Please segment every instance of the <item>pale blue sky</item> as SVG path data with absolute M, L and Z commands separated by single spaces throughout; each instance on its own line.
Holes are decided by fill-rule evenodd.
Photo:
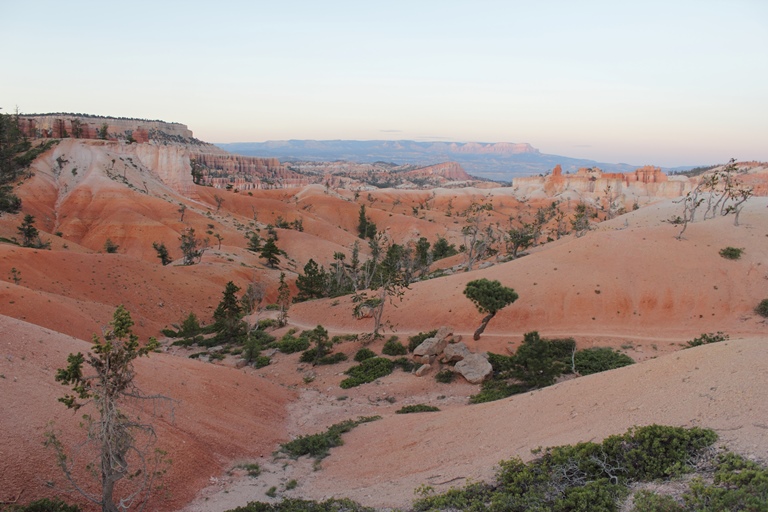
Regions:
M 0 0 L 1 44 L 0 108 L 30 113 L 61 111 L 168 120 L 187 124 L 199 138 L 211 142 L 259 141 L 285 139 L 392 139 L 529 142 L 543 152 L 613 162 L 670 166 L 722 162 L 731 158 L 768 160 L 768 0 L 520 1 L 236 1 L 52 1 Z

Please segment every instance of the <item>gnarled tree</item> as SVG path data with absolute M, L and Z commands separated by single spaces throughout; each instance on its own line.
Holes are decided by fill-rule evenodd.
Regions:
M 478 340 L 485 329 L 488 323 L 496 314 L 501 309 L 514 302 L 518 299 L 518 294 L 511 288 L 506 287 L 496 280 L 492 281 L 484 278 L 483 279 L 475 280 L 468 282 L 464 291 L 464 295 L 474 303 L 480 313 L 487 313 L 477 330 L 474 333 L 473 340 Z
M 135 373 L 133 362 L 136 358 L 147 355 L 159 345 L 153 337 L 142 347 L 131 328 L 134 324 L 128 311 L 121 304 L 115 312 L 109 330 L 102 339 L 94 334 L 92 351 L 85 356 L 81 353 L 69 354 L 67 367 L 57 371 L 56 380 L 70 387 L 73 393 L 58 399 L 74 412 L 83 407 L 95 408 L 95 415 L 87 414 L 83 415 L 87 438 L 83 445 L 67 450 L 55 432 L 48 432 L 46 444 L 56 451 L 58 464 L 67 479 L 81 495 L 91 502 L 100 506 L 103 512 L 115 512 L 144 507 L 157 479 L 166 463 L 163 452 L 152 449 L 156 436 L 152 425 L 129 416 L 119 408 L 128 400 L 169 399 L 162 396 L 149 396 L 142 393 L 133 383 Z M 96 478 L 100 491 L 93 490 L 93 486 L 77 480 L 77 476 L 90 473 Z

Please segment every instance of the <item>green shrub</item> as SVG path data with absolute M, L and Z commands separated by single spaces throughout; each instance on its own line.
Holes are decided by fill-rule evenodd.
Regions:
M 169 338 L 175 338 L 179 337 L 179 333 L 173 329 L 165 328 L 161 330 L 161 333 L 165 336 Z
M 739 260 L 745 250 L 742 248 L 737 248 L 728 246 L 720 250 L 719 253 L 721 257 L 732 260 Z
M 298 484 L 297 480 L 293 479 L 290 479 L 286 484 L 285 489 L 288 490 L 292 490 L 296 488 Z
M 483 382 L 479 393 L 470 396 L 469 403 L 475 404 L 499 400 L 517 394 L 522 393 L 530 389 L 527 385 L 513 383 L 509 383 L 505 380 L 501 379 L 491 379 Z
M 307 350 L 310 346 L 310 342 L 307 335 L 307 331 L 305 331 L 298 337 L 293 336 L 296 330 L 291 330 L 282 337 L 276 344 L 276 348 L 282 353 L 289 354 Z
M 256 357 L 251 361 L 252 366 L 257 369 L 262 368 L 269 365 L 271 363 L 271 359 L 268 356 L 260 355 Z
M 345 335 L 337 335 L 333 336 L 332 340 L 331 340 L 333 344 L 337 344 L 346 341 L 357 341 L 358 339 L 358 334 L 347 334 Z
M 274 303 L 270 303 L 265 306 L 265 309 L 269 311 L 275 311 L 280 310 L 280 306 L 279 305 Z
M 449 369 L 446 368 L 439 371 L 435 376 L 435 380 L 440 383 L 444 383 L 447 384 L 453 382 L 455 377 L 455 373 Z
M 633 499 L 634 505 L 631 512 L 684 512 L 685 508 L 675 501 L 673 497 L 666 495 L 661 495 L 651 491 L 641 490 L 634 494 Z
M 345 389 L 357 386 L 366 383 L 372 382 L 378 378 L 388 375 L 394 370 L 394 363 L 389 359 L 380 357 L 376 357 L 364 360 L 361 364 L 350 368 L 344 373 L 350 376 L 343 380 L 339 385 Z
M 285 498 L 281 502 L 272 504 L 259 502 L 249 502 L 246 506 L 233 509 L 226 512 L 374 512 L 374 509 L 366 507 L 348 499 L 331 499 L 321 502 L 317 502 L 300 499 L 293 499 Z M 275 497 L 277 490 L 275 487 L 269 489 L 266 494 L 270 497 Z
M 441 410 L 438 407 L 421 404 L 416 404 L 412 405 L 405 406 L 395 412 L 398 414 L 419 413 L 422 412 L 437 412 Z
M 347 360 L 347 356 L 343 353 L 327 354 L 316 360 L 317 348 L 311 348 L 301 353 L 300 362 L 309 363 L 313 363 L 319 365 L 327 365 L 336 364 Z
M 248 475 L 249 476 L 254 478 L 257 477 L 261 474 L 261 469 L 258 463 L 248 463 L 246 464 L 238 464 L 237 468 L 246 470 Z
M 399 342 L 398 338 L 393 336 L 385 343 L 382 349 L 382 353 L 386 355 L 393 356 L 399 356 L 407 354 L 407 349 L 403 344 Z
M 424 333 L 420 332 L 416 335 L 409 337 L 408 351 L 412 352 L 422 343 L 427 339 L 434 337 L 437 333 L 437 329 Z
M 380 419 L 380 416 L 372 416 L 370 417 L 361 417 L 356 420 L 347 420 L 330 426 L 325 432 L 316 434 L 301 436 L 287 443 L 281 445 L 280 451 L 293 458 L 297 458 L 306 455 L 319 459 L 326 457 L 329 453 L 330 448 L 342 445 L 341 435 L 351 430 L 360 424 L 373 421 Z
M 7 512 L 80 512 L 81 510 L 77 505 L 70 505 L 58 499 L 48 499 L 46 498 L 33 501 L 26 505 L 11 505 L 7 507 L 0 505 L 0 510 Z
M 712 431 L 695 428 L 689 429 L 653 425 L 631 429 L 623 435 L 611 436 L 600 444 L 588 442 L 545 449 L 540 457 L 526 464 L 517 458 L 500 462 L 495 484 L 473 483 L 461 489 L 454 489 L 441 495 L 425 497 L 414 502 L 413 511 L 499 511 L 616 512 L 619 508 L 619 501 L 628 494 L 628 484 L 637 481 L 646 481 L 677 476 L 692 469 L 689 465 L 701 452 L 715 441 L 716 435 Z M 715 509 L 699 508 L 691 510 L 734 510 L 725 507 Z
M 357 351 L 354 357 L 354 361 L 360 362 L 377 356 L 373 351 L 367 348 L 362 348 Z
M 757 314 L 763 317 L 768 318 L 768 299 L 764 299 L 756 306 L 755 311 Z
M 604 347 L 596 347 L 577 351 L 574 355 L 574 363 L 577 372 L 582 375 L 588 375 L 601 372 L 634 364 L 634 360 L 625 354 L 617 352 L 610 348 Z
M 400 357 L 392 361 L 395 366 L 400 368 L 403 372 L 409 373 L 415 370 L 419 365 L 411 360 L 405 357 Z
M 262 319 L 257 322 L 257 329 L 261 330 L 265 330 L 269 328 L 276 327 L 278 326 L 278 322 L 274 319 L 270 318 L 264 318 L 266 319 Z
M 691 340 L 687 342 L 687 346 L 684 348 L 689 348 L 703 345 L 707 344 L 716 343 L 728 340 L 729 336 L 720 331 L 716 333 L 703 333 L 698 337 Z

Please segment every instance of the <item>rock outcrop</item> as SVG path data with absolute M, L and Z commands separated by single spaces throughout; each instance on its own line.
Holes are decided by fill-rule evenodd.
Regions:
M 541 199 L 550 198 L 569 200 L 586 200 L 596 203 L 610 196 L 610 200 L 630 205 L 641 197 L 645 200 L 678 197 L 686 194 L 694 185 L 686 176 L 667 176 L 659 167 L 645 166 L 628 173 L 605 173 L 597 168 L 582 168 L 573 174 L 563 174 L 562 169 L 558 164 L 551 173 L 545 176 L 536 176 L 513 179 L 513 186 L 518 196 L 526 199 L 533 198 Z
M 471 353 L 469 349 L 463 342 L 453 342 L 452 328 L 442 326 L 434 337 L 428 338 L 415 349 L 412 356 L 414 361 L 423 364 L 416 371 L 416 376 L 422 376 L 428 373 L 433 367 L 436 361 L 445 364 L 455 363 L 453 371 L 463 376 L 469 383 L 480 384 L 492 374 L 493 370 L 486 354 Z

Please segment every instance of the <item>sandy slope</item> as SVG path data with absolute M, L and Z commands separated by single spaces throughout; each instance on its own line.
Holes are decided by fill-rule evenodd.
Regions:
M 233 459 L 256 459 L 269 454 L 276 442 L 285 439 L 286 405 L 294 399 L 294 393 L 247 372 L 201 363 L 191 359 L 156 354 L 136 363 L 140 387 L 149 394 L 161 393 L 177 401 L 173 411 L 160 404 L 154 417 L 151 408 L 144 410 L 143 415 L 151 418 L 158 431 L 159 447 L 168 451 L 173 461 L 164 482 L 171 491 L 166 500 L 155 502 L 151 510 L 175 510 L 191 499 L 195 492 L 228 467 Z M 77 426 L 79 419 L 56 401 L 67 389 L 54 381 L 56 369 L 65 366 L 67 354 L 89 349 L 86 342 L 17 320 L 0 315 L 0 406 L 5 412 L 0 419 L 0 461 L 0 500 L 12 500 L 21 493 L 25 499 L 59 494 L 63 484 L 60 471 L 54 466 L 54 453 L 43 448 L 44 434 L 51 420 L 63 433 L 64 439 L 75 440 L 81 437 Z M 56 488 L 47 487 L 49 481 L 58 483 Z
M 214 476 L 215 485 L 202 491 L 189 511 L 220 511 L 260 497 L 274 484 L 283 496 L 350 496 L 373 505 L 408 504 L 414 487 L 425 482 L 438 488 L 492 475 L 492 465 L 505 456 L 528 456 L 532 447 L 605 437 L 633 425 L 653 422 L 714 427 L 733 448 L 766 458 L 765 402 L 760 395 L 766 376 L 768 326 L 751 309 L 768 294 L 768 199 L 756 197 L 745 208 L 740 228 L 729 217 L 691 224 L 682 242 L 673 238 L 679 229 L 663 221 L 681 212 L 678 204 L 663 201 L 602 224 L 582 238 L 569 236 L 531 250 L 529 256 L 483 269 L 413 284 L 400 302 L 386 307 L 385 316 L 400 337 L 448 324 L 477 351 L 514 349 L 526 331 L 575 337 L 579 345 L 622 348 L 642 365 L 568 382 L 501 402 L 469 407 L 465 399 L 478 388 L 465 383 L 445 385 L 398 371 L 378 382 L 345 391 L 338 386 L 351 362 L 321 369 L 298 365 L 298 355 L 276 355 L 273 364 L 259 370 L 236 370 L 234 356 L 219 365 L 194 361 L 177 349 L 142 361 L 138 366 L 142 387 L 180 400 L 172 425 L 166 410 L 157 419 L 161 443 L 175 459 L 168 477 L 170 501 L 153 503 L 153 510 L 179 510 Z M 336 251 L 351 253 L 361 203 L 377 226 L 398 242 L 442 235 L 460 245 L 463 219 L 455 214 L 477 201 L 493 203 L 489 216 L 502 227 L 522 209 L 529 215 L 548 201 L 521 203 L 512 189 L 411 191 L 375 190 L 356 199 L 350 190 L 327 191 L 317 186 L 291 190 L 254 191 L 251 196 L 196 186 L 188 198 L 179 196 L 149 170 L 107 153 L 67 140 L 35 163 L 35 176 L 20 187 L 25 212 L 34 213 L 53 251 L 41 251 L 0 244 L 0 389 L 0 404 L 8 413 L 0 417 L 0 500 L 53 494 L 45 484 L 56 477 L 52 454 L 40 446 L 47 422 L 52 418 L 71 437 L 73 418 L 56 400 L 64 390 L 52 377 L 70 352 L 88 349 L 85 341 L 109 321 L 116 305 L 124 302 L 136 321 L 136 331 L 144 338 L 193 311 L 208 322 L 226 281 L 266 283 L 266 303 L 273 302 L 280 271 L 292 278 L 310 257 L 327 265 Z M 339 420 L 380 413 L 385 419 L 361 426 L 314 472 L 309 462 L 269 462 L 273 448 L 288 437 L 320 431 Z M 324 325 L 332 334 L 370 332 L 371 319 L 354 320 L 349 297 L 295 304 L 288 317 L 297 329 Z M 479 343 L 470 337 L 482 317 L 461 293 L 468 280 L 485 277 L 515 288 L 521 299 L 495 316 Z M 151 246 L 153 241 L 164 241 L 176 258 L 179 234 L 187 227 L 224 236 L 221 249 L 208 249 L 200 265 L 161 267 Z M 246 250 L 245 234 L 280 220 L 301 220 L 305 231 L 278 230 L 278 245 L 288 253 L 278 269 L 268 269 L 258 256 Z M 720 330 L 732 335 L 729 343 L 678 352 L 682 343 L 704 332 Z M 236 462 L 258 460 L 266 470 L 256 480 L 226 474 Z M 396 409 L 411 402 L 438 405 L 443 411 L 432 415 L 394 415 Z M 13 238 L 22 215 L 0 217 L 0 237 Z M 729 245 L 746 249 L 739 261 L 721 259 L 717 251 Z M 120 245 L 120 254 L 100 254 L 107 236 Z M 336 348 L 352 356 L 360 344 L 349 341 Z M 300 482 L 295 491 L 282 490 L 291 477 Z M 18 285 L 10 277 L 11 267 L 22 272 Z M 104 171 L 113 163 L 119 166 L 110 179 Z M 187 207 L 183 222 L 177 209 L 182 201 Z M 216 194 L 225 200 L 217 213 Z

